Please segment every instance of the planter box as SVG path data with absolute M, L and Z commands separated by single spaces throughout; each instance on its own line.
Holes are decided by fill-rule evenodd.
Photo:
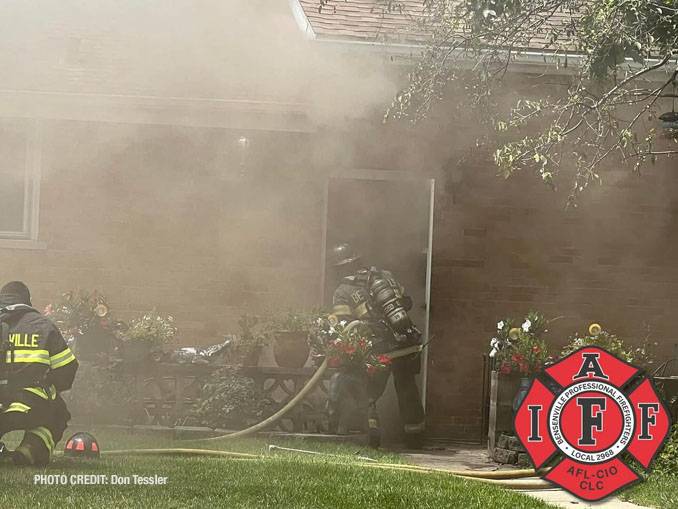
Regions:
M 514 373 L 506 375 L 500 373 L 496 371 L 492 371 L 490 381 L 489 431 L 488 432 L 488 453 L 493 456 L 498 436 L 503 432 L 513 434 L 513 409 L 512 411 L 513 400 L 520 387 L 520 376 Z

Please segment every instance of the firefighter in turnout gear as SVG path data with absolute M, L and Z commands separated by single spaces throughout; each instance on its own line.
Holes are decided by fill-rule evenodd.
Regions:
M 412 306 L 412 300 L 404 294 L 404 290 L 390 272 L 372 267 L 361 267 L 360 256 L 353 252 L 348 244 L 341 244 L 333 248 L 334 265 L 342 279 L 333 296 L 333 313 L 341 320 L 351 321 L 355 320 L 368 321 L 376 336 L 373 340 L 373 353 L 381 354 L 421 343 L 421 334 L 411 320 L 407 312 Z M 422 443 L 425 415 L 415 379 L 420 370 L 420 357 L 417 353 L 393 359 L 391 369 L 378 371 L 370 377 L 367 389 L 369 401 L 369 424 L 370 444 L 379 446 L 380 436 L 376 403 L 385 390 L 391 371 L 393 372 L 395 389 L 397 394 L 401 419 L 404 426 L 405 443 L 408 447 L 420 448 Z
M 42 466 L 48 463 L 55 444 L 61 439 L 71 415 L 59 393 L 71 388 L 78 366 L 78 362 L 56 326 L 32 307 L 29 290 L 22 282 L 14 281 L 4 286 L 0 291 L 0 323 L 2 330 L 0 347 L 0 438 L 9 431 L 25 430 L 23 440 L 15 451 L 2 453 L 11 456 L 16 464 Z M 0 444 L 0 449 L 4 449 L 4 445 Z

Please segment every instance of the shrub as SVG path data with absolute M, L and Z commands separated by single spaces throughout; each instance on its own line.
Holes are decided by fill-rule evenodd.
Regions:
M 253 379 L 244 375 L 235 368 L 227 367 L 216 371 L 209 377 L 203 386 L 201 394 L 193 411 L 193 415 L 203 423 L 212 428 L 240 429 L 256 423 L 271 414 L 274 406 L 272 402 L 255 383 Z
M 678 476 L 678 423 L 674 424 L 663 449 L 659 456 L 657 457 L 653 466 L 653 473 L 656 474 L 663 475 Z
M 134 376 L 122 372 L 120 364 L 112 363 L 106 355 L 101 355 L 94 362 L 80 365 L 71 390 L 62 394 L 76 422 L 120 423 L 131 419 L 134 410 L 135 384 Z
M 563 357 L 582 347 L 591 346 L 598 346 L 616 355 L 622 359 L 630 363 L 642 366 L 649 366 L 653 361 L 651 351 L 650 352 L 649 334 L 644 338 L 642 346 L 634 347 L 625 343 L 620 337 L 608 331 L 602 330 L 598 332 L 594 330 L 594 323 L 586 334 L 575 334 L 561 352 L 561 356 Z
M 116 335 L 121 341 L 128 342 L 143 342 L 155 344 L 160 344 L 170 342 L 174 337 L 177 330 L 173 325 L 173 316 L 162 317 L 152 312 L 140 318 L 132 320 L 127 328 L 123 330 L 116 331 Z

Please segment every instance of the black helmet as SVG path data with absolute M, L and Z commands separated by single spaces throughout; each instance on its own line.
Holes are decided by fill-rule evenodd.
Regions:
M 11 281 L 3 286 L 0 290 L 0 303 L 5 305 L 12 304 L 25 304 L 31 307 L 31 298 L 29 289 L 22 281 Z
M 83 457 L 98 458 L 100 457 L 100 449 L 97 441 L 95 437 L 89 433 L 83 432 L 78 432 L 73 435 L 67 440 L 64 454 L 67 456 Z
M 333 262 L 334 266 L 340 266 L 345 265 L 360 259 L 360 256 L 353 252 L 349 244 L 345 243 L 340 243 L 342 244 L 335 245 L 332 249 Z

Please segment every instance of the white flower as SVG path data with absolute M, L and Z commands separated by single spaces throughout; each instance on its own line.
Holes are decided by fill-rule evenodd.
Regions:
M 529 332 L 532 322 L 528 319 L 526 319 L 524 323 L 522 325 L 522 330 L 525 332 Z
M 502 330 L 504 326 L 505 325 L 503 321 L 501 321 L 497 323 L 497 330 Z
M 341 320 L 339 323 L 339 325 L 343 326 L 341 327 L 346 326 L 347 322 L 346 320 Z
M 490 342 L 490 346 L 492 347 L 490 354 L 489 353 L 490 358 L 494 358 L 498 352 L 500 347 L 500 341 L 496 338 L 492 338 Z

